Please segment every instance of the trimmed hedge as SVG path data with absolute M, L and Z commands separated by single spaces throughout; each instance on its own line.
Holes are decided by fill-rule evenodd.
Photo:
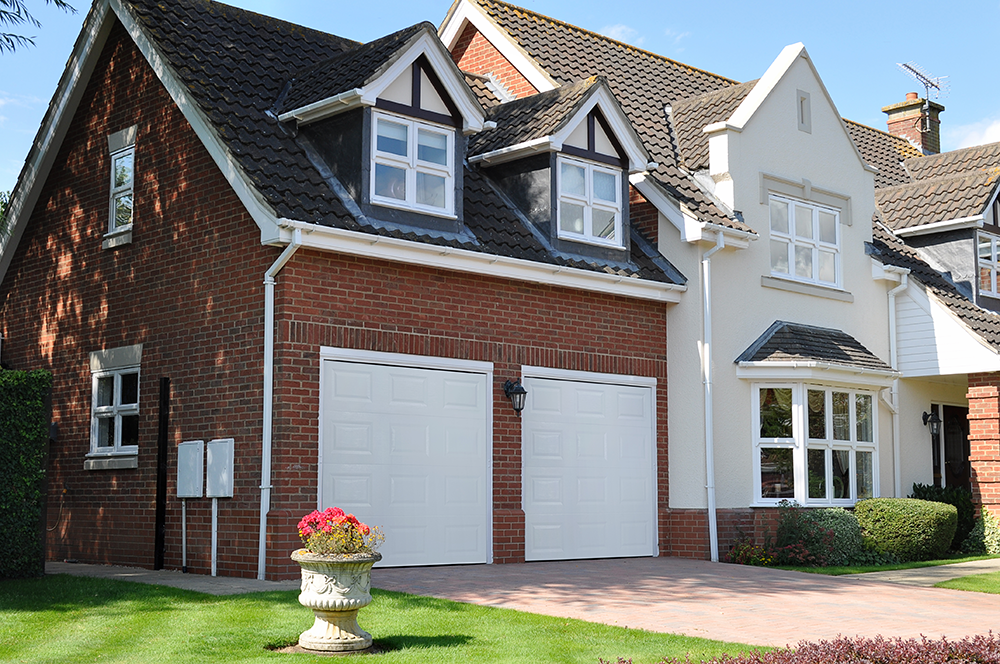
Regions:
M 973 503 L 971 490 L 960 487 L 938 487 L 914 483 L 913 488 L 913 493 L 908 497 L 924 500 L 950 504 L 956 507 L 958 514 L 958 521 L 955 535 L 949 548 L 954 551 L 958 551 L 971 532 L 975 524 L 975 509 Z
M 44 575 L 44 525 L 42 518 L 45 501 L 44 484 L 50 414 L 48 400 L 52 382 L 51 374 L 46 371 L 0 371 L 0 488 L 0 579 Z
M 855 507 L 855 513 L 865 535 L 873 540 L 880 551 L 891 553 L 903 562 L 939 558 L 945 554 L 954 537 L 958 519 L 957 510 L 954 505 L 908 498 L 877 498 L 858 502 Z
M 975 521 L 974 527 L 961 546 L 961 552 L 972 555 L 1000 555 L 1000 523 L 987 507 L 983 507 L 981 517 Z

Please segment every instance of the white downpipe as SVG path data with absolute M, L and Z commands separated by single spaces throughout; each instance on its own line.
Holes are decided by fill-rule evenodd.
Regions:
M 894 478 L 894 497 L 902 497 L 901 461 L 900 438 L 899 377 L 893 380 L 891 391 L 892 397 L 892 427 Z M 889 320 L 890 365 L 892 369 L 897 370 L 896 295 L 908 289 L 908 277 L 909 269 L 901 273 L 901 284 L 888 292 Z
M 713 406 L 711 349 L 712 337 L 711 296 L 711 256 L 725 246 L 725 238 L 721 231 L 716 233 L 716 243 L 714 247 L 703 254 L 701 263 L 702 271 L 703 323 L 702 366 L 705 408 L 705 435 L 708 514 L 711 559 L 714 563 L 719 561 L 714 462 L 714 431 L 713 427 L 714 413 Z
M 266 553 L 267 515 L 270 509 L 271 485 L 272 430 L 273 408 L 273 389 L 275 302 L 274 289 L 276 276 L 301 245 L 301 230 L 294 229 L 292 241 L 265 273 L 264 278 L 265 291 L 264 330 L 264 363 L 261 480 L 260 491 L 260 516 L 257 579 L 265 580 Z
M 212 500 L 211 526 L 212 530 L 211 541 L 211 577 L 217 576 L 217 552 L 218 530 L 218 498 L 213 497 Z

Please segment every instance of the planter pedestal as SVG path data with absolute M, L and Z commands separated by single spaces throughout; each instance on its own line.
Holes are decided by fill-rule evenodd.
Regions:
M 353 556 L 312 554 L 303 548 L 292 553 L 291 558 L 300 564 L 302 573 L 301 591 L 299 597 L 300 603 L 314 611 L 315 621 L 311 628 L 300 635 L 299 645 L 304 649 L 322 651 L 343 652 L 363 650 L 372 645 L 372 636 L 359 626 L 357 620 L 357 611 L 371 603 L 370 586 L 370 571 L 373 564 L 381 560 L 381 554 Z

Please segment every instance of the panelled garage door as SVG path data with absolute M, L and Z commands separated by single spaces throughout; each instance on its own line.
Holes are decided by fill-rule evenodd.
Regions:
M 369 524 L 382 526 L 387 539 L 382 547 L 383 565 L 422 565 L 490 562 L 490 409 L 487 373 L 329 359 L 322 359 L 321 394 L 320 507 L 338 506 Z
M 656 555 L 656 512 L 653 386 L 607 384 L 559 379 L 525 377 L 524 384 L 529 394 L 523 416 L 523 500 L 526 524 L 526 560 L 538 560 Z

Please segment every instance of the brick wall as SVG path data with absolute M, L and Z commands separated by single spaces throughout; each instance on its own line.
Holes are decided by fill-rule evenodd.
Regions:
M 481 75 L 494 74 L 507 90 L 517 98 L 536 94 L 538 91 L 471 23 L 466 25 L 458 41 L 452 50 L 453 59 L 461 70 Z
M 659 214 L 656 208 L 641 195 L 635 188 L 630 186 L 629 191 L 630 195 L 629 212 L 631 227 L 638 229 L 656 248 L 658 241 L 658 220 Z
M 158 386 L 160 376 L 172 378 L 169 454 L 166 565 L 181 566 L 180 502 L 175 498 L 176 444 L 185 439 L 236 438 L 235 498 L 220 501 L 219 574 L 255 575 L 261 405 L 263 272 L 279 251 L 259 245 L 259 232 L 188 125 L 120 26 L 116 25 L 98 62 L 0 290 L 0 330 L 4 336 L 3 359 L 18 369 L 49 368 L 54 374 L 54 419 L 59 425 L 59 440 L 51 447 L 48 516 L 50 558 L 148 566 L 153 563 Z M 84 471 L 84 459 L 89 450 L 91 387 L 88 352 L 142 343 L 138 469 Z M 108 223 L 110 166 L 106 135 L 137 123 L 133 243 L 111 250 L 100 249 Z M 196 572 L 209 571 L 210 500 L 190 500 L 188 509 L 189 567 Z
M 1000 513 L 1000 374 L 996 373 L 969 374 L 967 396 L 969 405 L 971 482 L 975 501 L 977 507 L 987 506 L 993 514 Z
M 493 363 L 494 562 L 524 561 L 524 516 L 521 506 L 521 436 L 519 420 L 502 391 L 504 380 L 520 376 L 521 365 L 657 377 L 658 487 L 660 508 L 667 508 L 666 356 L 665 305 L 373 260 L 300 250 L 278 277 L 277 409 L 275 415 L 275 505 L 296 514 L 314 506 L 316 493 L 317 422 L 314 415 L 319 409 L 319 351 L 322 346 L 444 357 Z M 283 572 L 280 556 L 273 561 L 276 574 Z
M 778 508 L 716 509 L 719 560 L 725 562 L 729 552 L 738 540 L 748 538 L 760 545 L 774 540 L 777 526 Z M 661 555 L 667 555 L 708 560 L 711 556 L 708 520 L 708 511 L 704 509 L 674 509 L 669 511 L 666 522 L 668 545 L 665 549 L 661 543 Z M 661 519 L 661 532 L 665 526 Z

